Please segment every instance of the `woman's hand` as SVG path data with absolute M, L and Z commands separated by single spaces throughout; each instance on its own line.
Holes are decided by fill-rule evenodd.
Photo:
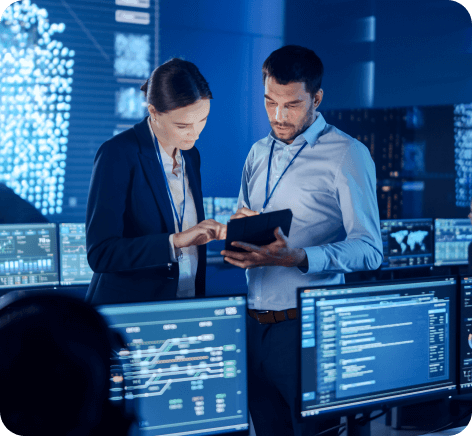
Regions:
M 208 219 L 201 222 L 194 226 L 182 232 L 175 234 L 173 240 L 175 248 L 181 248 L 196 245 L 202 245 L 214 240 L 219 240 L 226 239 L 226 230 L 227 226 L 212 219 Z

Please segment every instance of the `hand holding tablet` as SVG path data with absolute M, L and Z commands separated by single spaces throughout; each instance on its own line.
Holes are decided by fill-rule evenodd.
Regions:
M 220 253 L 225 257 L 225 262 L 243 268 L 252 268 L 262 266 L 281 266 L 292 267 L 302 265 L 306 260 L 306 252 L 301 248 L 293 248 L 289 246 L 287 236 L 290 230 L 292 216 L 292 212 L 288 209 L 262 214 L 258 214 L 248 209 L 241 209 L 236 215 L 241 214 L 243 218 L 230 220 L 227 227 L 227 235 L 225 249 Z

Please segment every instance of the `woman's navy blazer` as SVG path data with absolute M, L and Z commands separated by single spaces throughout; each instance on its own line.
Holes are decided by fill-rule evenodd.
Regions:
M 114 303 L 139 302 L 172 299 L 176 298 L 179 273 L 178 262 L 171 262 L 169 247 L 169 235 L 175 232 L 173 212 L 151 134 L 146 118 L 132 128 L 115 136 L 101 145 L 96 154 L 92 175 L 86 214 L 86 241 L 88 262 L 94 273 L 85 299 L 94 305 Z M 205 220 L 204 213 L 200 169 L 200 154 L 194 147 L 183 152 L 186 172 L 196 207 L 198 222 Z M 197 248 L 199 258 L 195 284 L 197 296 L 203 296 L 205 291 L 206 245 L 202 245 Z

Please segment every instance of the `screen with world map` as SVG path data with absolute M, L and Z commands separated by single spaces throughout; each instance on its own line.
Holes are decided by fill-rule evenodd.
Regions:
M 381 231 L 383 246 L 384 259 L 381 268 L 387 270 L 417 267 L 429 267 L 433 266 L 433 220 L 430 218 L 422 219 L 381 220 Z

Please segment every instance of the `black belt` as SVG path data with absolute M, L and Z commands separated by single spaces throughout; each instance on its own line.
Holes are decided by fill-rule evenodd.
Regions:
M 297 318 L 297 309 L 295 308 L 279 311 L 274 311 L 270 310 L 266 311 L 260 311 L 252 309 L 248 309 L 248 313 L 251 317 L 255 319 L 261 324 L 269 324 L 282 322 L 288 320 L 292 320 Z

